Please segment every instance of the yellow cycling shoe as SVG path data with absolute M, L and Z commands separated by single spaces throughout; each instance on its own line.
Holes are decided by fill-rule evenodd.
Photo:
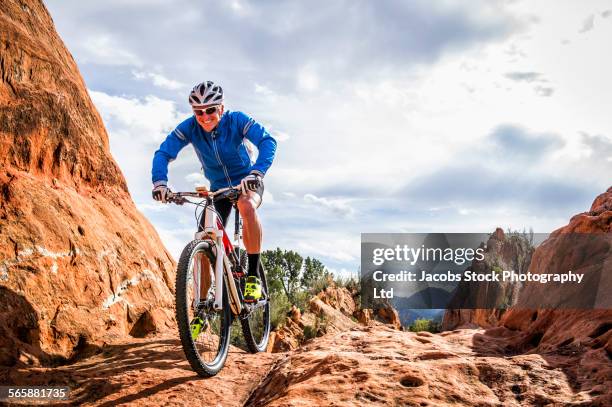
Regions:
M 193 341 L 195 341 L 199 335 L 204 325 L 204 321 L 201 318 L 197 317 L 191 322 L 190 326 L 191 336 Z
M 246 281 L 244 295 L 244 302 L 257 302 L 262 296 L 261 283 L 258 278 L 253 276 L 249 276 Z

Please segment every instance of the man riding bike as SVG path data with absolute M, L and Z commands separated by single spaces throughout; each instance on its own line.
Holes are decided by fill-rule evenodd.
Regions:
M 264 188 L 262 180 L 273 161 L 276 150 L 276 140 L 266 131 L 264 127 L 242 112 L 224 110 L 224 97 L 222 88 L 211 81 L 206 81 L 195 86 L 190 92 L 189 101 L 194 114 L 176 127 L 167 137 L 154 154 L 152 173 L 153 188 L 152 195 L 155 200 L 165 203 L 167 195 L 170 191 L 167 185 L 168 163 L 176 158 L 180 150 L 191 142 L 201 163 L 205 176 L 210 182 L 210 187 L 212 191 L 241 184 L 243 193 L 238 200 L 237 205 L 243 220 L 244 243 L 248 257 L 248 271 L 244 296 L 245 302 L 255 302 L 261 298 L 261 280 L 257 277 L 261 249 L 262 229 L 256 210 L 261 205 Z M 233 204 L 227 199 L 222 199 L 213 203 L 225 226 Z M 257 159 L 253 164 L 245 139 L 254 144 L 259 149 Z

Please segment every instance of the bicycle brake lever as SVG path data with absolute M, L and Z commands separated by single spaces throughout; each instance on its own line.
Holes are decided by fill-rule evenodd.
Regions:
M 166 202 L 170 203 L 174 203 L 178 205 L 182 205 L 185 203 L 186 199 L 183 197 L 177 195 L 171 194 L 166 200 Z

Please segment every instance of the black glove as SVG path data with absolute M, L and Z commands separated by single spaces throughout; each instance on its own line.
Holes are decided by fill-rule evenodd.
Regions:
M 259 174 L 252 173 L 247 176 L 241 180 L 242 192 L 251 191 L 255 192 L 262 184 L 263 183 L 262 178 Z
M 153 199 L 160 202 L 165 203 L 168 201 L 166 200 L 168 195 L 171 191 L 166 185 L 159 185 L 153 188 L 152 195 Z

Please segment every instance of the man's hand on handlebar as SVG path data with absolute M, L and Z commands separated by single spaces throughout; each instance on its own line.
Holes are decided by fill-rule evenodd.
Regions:
M 165 185 L 159 185 L 155 187 L 154 188 L 152 192 L 152 196 L 154 200 L 159 201 L 163 203 L 167 203 L 168 198 L 171 193 L 171 190 Z
M 243 193 L 247 191 L 251 191 L 255 192 L 261 185 L 263 181 L 261 176 L 257 174 L 253 173 L 252 173 L 247 176 L 241 180 L 241 184 Z

